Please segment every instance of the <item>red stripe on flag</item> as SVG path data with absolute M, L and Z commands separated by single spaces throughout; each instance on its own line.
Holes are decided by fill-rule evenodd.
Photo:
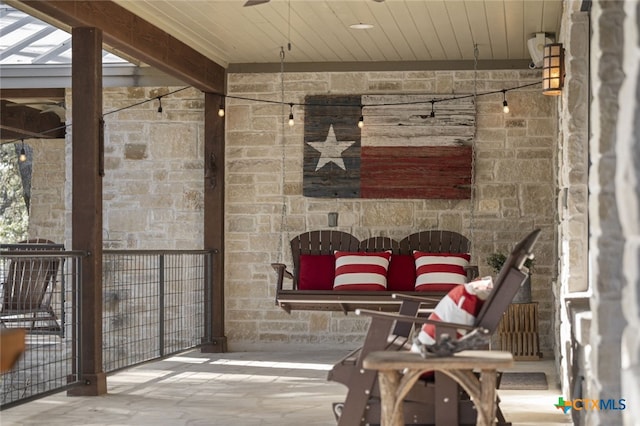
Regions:
M 430 146 L 428 147 L 361 147 L 361 166 L 360 185 L 362 198 L 414 198 L 437 199 L 465 199 L 470 198 L 472 147 L 462 146 Z

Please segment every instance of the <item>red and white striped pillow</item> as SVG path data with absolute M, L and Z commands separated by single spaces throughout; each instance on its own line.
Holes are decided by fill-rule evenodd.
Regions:
M 493 281 L 491 277 L 483 277 L 465 284 L 457 286 L 448 293 L 438 304 L 428 318 L 432 320 L 468 325 L 473 325 L 482 305 L 489 295 L 493 286 Z M 431 324 L 424 324 L 421 329 L 417 337 L 420 342 L 429 345 L 435 343 L 435 326 Z M 457 331 L 457 338 L 459 338 L 467 332 L 459 328 Z
M 415 291 L 448 291 L 455 285 L 466 283 L 467 279 L 466 269 L 469 265 L 470 258 L 470 254 L 466 253 L 430 253 L 414 251 L 414 255 L 416 270 L 416 274 Z
M 387 272 L 391 255 L 391 251 L 371 253 L 335 251 L 335 274 L 333 290 L 352 290 L 375 291 L 386 290 L 387 284 Z

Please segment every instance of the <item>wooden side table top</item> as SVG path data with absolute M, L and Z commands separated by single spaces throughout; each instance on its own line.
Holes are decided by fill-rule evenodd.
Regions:
M 453 370 L 460 369 L 499 369 L 511 367 L 514 362 L 511 352 L 503 351 L 469 350 L 460 352 L 448 357 L 437 357 L 423 358 L 420 354 L 407 351 L 385 351 L 373 352 L 367 356 L 363 362 L 363 367 L 367 369 L 382 370 L 386 370 L 393 369 L 397 370 L 410 369 L 414 370 L 427 369 Z

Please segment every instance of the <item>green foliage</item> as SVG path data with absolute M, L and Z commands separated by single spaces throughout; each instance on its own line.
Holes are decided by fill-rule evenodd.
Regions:
M 24 201 L 22 181 L 18 165 L 16 152 L 14 144 L 5 144 L 0 146 L 0 242 L 7 243 L 13 243 L 27 238 L 28 224 L 28 212 Z
M 507 258 L 505 254 L 501 252 L 495 252 L 488 256 L 486 260 L 487 263 L 492 269 L 495 273 L 499 273 L 503 265 Z M 529 274 L 533 273 L 534 259 L 527 259 L 524 264 L 525 267 L 529 269 Z

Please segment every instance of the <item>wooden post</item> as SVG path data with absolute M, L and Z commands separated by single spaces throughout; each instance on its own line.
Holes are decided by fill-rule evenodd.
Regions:
M 202 343 L 201 351 L 213 353 L 226 352 L 226 337 L 224 333 L 224 205 L 225 137 L 225 118 L 218 116 L 219 106 L 224 103 L 223 97 L 215 94 L 205 93 L 205 131 L 204 154 L 204 249 L 214 251 L 212 264 L 207 272 L 211 286 L 207 291 L 205 312 L 208 312 L 209 323 L 205 325 L 205 337 Z
M 93 396 L 106 394 L 106 379 L 102 365 L 102 187 L 103 163 L 102 96 L 102 31 L 91 27 L 77 27 L 72 29 L 72 116 L 73 120 L 72 139 L 72 249 L 83 250 L 89 254 L 82 259 L 82 270 L 79 306 L 80 348 L 78 378 L 81 384 L 68 390 L 68 395 L 79 396 Z

